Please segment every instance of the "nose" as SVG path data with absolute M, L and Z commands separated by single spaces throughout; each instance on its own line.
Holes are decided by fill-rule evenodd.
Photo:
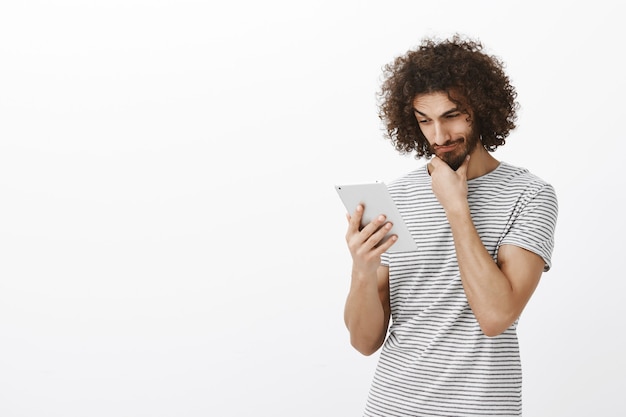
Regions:
M 448 131 L 443 124 L 439 122 L 435 122 L 434 125 L 434 143 L 437 145 L 442 145 L 449 141 L 451 137 Z

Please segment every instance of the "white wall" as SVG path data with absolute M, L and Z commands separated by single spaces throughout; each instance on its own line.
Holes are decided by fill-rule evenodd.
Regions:
M 381 67 L 428 35 L 447 36 L 456 31 L 481 39 L 487 48 L 505 61 L 522 105 L 519 127 L 496 157 L 530 169 L 555 185 L 561 203 L 553 270 L 546 274 L 519 323 L 524 369 L 524 405 L 527 416 L 618 416 L 625 378 L 623 237 L 624 83 L 622 64 L 624 29 L 617 1 L 563 2 L 279 1 L 210 2 L 182 0 L 34 1 L 4 1 L 0 6 L 0 413 L 3 417 L 166 416 L 360 416 L 377 357 L 362 357 L 350 347 L 342 316 L 351 263 L 344 243 L 345 215 L 333 184 L 392 179 L 423 163 L 397 154 L 381 135 L 375 104 Z

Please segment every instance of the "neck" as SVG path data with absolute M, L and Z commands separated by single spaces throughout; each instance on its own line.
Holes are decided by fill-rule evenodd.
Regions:
M 494 158 L 485 148 L 479 145 L 474 149 L 470 155 L 470 159 L 467 172 L 467 179 L 470 180 L 484 175 L 496 169 L 499 165 L 499 161 Z

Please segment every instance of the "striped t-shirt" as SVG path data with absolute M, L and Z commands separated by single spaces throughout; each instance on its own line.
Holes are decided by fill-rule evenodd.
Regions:
M 382 349 L 368 398 L 364 415 L 389 417 L 400 416 L 521 416 L 522 373 L 516 329 L 517 321 L 505 332 L 495 337 L 488 337 L 483 334 L 469 305 L 462 285 L 451 230 L 444 211 L 432 191 L 430 177 L 425 166 L 389 184 L 389 190 L 419 247 L 416 252 L 387 253 L 382 256 L 382 263 L 389 266 L 389 280 L 392 323 Z M 545 271 L 550 269 L 557 213 L 557 199 L 553 187 L 527 170 L 501 162 L 497 169 L 485 175 L 468 181 L 468 199 L 474 224 L 484 245 L 496 262 L 499 245 L 506 244 L 516 245 L 538 254 L 545 260 Z

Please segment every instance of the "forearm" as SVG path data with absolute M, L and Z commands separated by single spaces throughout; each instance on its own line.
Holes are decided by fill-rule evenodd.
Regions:
M 350 290 L 346 301 L 344 313 L 344 320 L 350 334 L 351 344 L 360 352 L 365 355 L 371 355 L 380 347 L 385 339 L 388 322 L 387 315 L 383 306 L 379 293 L 378 285 L 376 276 L 360 276 L 353 271 Z
M 513 301 L 514 293 L 510 282 L 485 248 L 476 230 L 470 215 L 469 207 L 463 207 L 447 214 L 452 229 L 459 268 L 464 289 L 469 303 L 484 333 L 489 336 L 500 334 L 505 330 L 517 319 L 515 305 Z

